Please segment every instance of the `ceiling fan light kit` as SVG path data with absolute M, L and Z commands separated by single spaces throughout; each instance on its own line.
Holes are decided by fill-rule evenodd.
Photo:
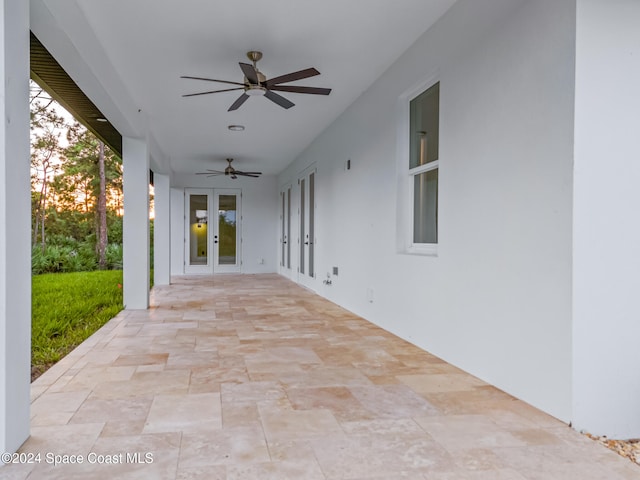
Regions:
M 267 90 L 263 87 L 257 86 L 250 86 L 250 87 L 246 89 L 245 93 L 250 96 L 264 96 Z
M 240 97 L 229 107 L 228 111 L 236 110 L 251 96 L 264 96 L 273 102 L 286 109 L 293 107 L 294 103 L 275 92 L 278 91 L 303 94 L 330 95 L 331 89 L 325 88 L 311 87 L 292 85 L 281 85 L 283 84 L 319 75 L 319 71 L 314 68 L 310 68 L 294 72 L 269 79 L 257 68 L 257 63 L 263 56 L 261 51 L 248 51 L 247 56 L 252 64 L 239 62 L 239 65 L 244 75 L 244 82 L 237 82 L 190 76 L 182 76 L 181 78 L 222 83 L 236 86 L 231 88 L 201 92 L 182 95 L 187 97 L 240 90 L 244 90 Z

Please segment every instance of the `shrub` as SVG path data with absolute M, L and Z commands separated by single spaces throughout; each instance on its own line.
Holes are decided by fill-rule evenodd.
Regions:
M 122 245 L 116 243 L 107 245 L 106 254 L 106 268 L 113 270 L 121 270 L 122 266 L 123 250 Z
M 95 235 L 89 235 L 82 243 L 71 236 L 57 235 L 51 235 L 44 250 L 39 244 L 32 247 L 32 274 L 36 275 L 46 273 L 75 272 L 98 270 L 98 257 L 95 250 Z M 107 244 L 106 255 L 106 269 L 113 270 L 122 270 L 122 245 L 117 243 Z

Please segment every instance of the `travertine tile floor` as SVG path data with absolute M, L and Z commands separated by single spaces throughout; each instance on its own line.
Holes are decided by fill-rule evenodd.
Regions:
M 32 385 L 32 435 L 20 451 L 41 456 L 38 464 L 8 465 L 0 469 L 0 477 L 15 479 L 83 479 L 334 480 L 428 479 L 439 480 L 640 479 L 640 468 L 552 418 L 276 275 L 225 276 L 176 278 L 174 285 L 154 289 L 150 311 L 124 311 Z M 64 462 L 81 459 L 83 464 L 50 464 L 55 459 Z

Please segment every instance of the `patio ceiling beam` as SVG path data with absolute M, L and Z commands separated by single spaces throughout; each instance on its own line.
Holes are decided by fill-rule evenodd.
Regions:
M 108 120 L 93 102 L 89 99 L 35 35 L 31 31 L 30 36 L 30 70 L 31 78 L 68 111 L 81 123 L 122 158 L 122 136 Z

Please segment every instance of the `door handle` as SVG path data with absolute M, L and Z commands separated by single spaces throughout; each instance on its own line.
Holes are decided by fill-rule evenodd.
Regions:
M 309 245 L 309 242 L 304 242 L 304 245 Z

